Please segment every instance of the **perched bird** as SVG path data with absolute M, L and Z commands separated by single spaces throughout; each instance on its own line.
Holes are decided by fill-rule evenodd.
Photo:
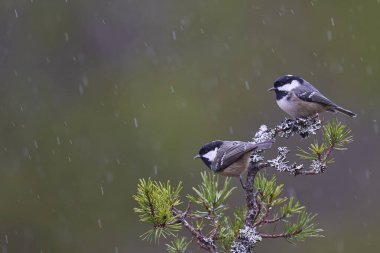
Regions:
M 276 101 L 279 107 L 293 118 L 306 117 L 312 116 L 324 111 L 336 112 L 340 112 L 351 117 L 356 117 L 356 114 L 339 106 L 327 98 L 308 82 L 299 76 L 289 75 L 285 75 L 278 78 L 274 83 L 274 87 L 270 88 L 269 91 L 274 90 L 276 93 Z
M 263 150 L 271 147 L 273 141 L 266 141 L 261 143 L 257 143 L 237 141 L 223 141 L 217 140 L 206 144 L 200 149 L 199 153 L 193 158 L 201 158 L 204 163 L 214 172 L 225 176 L 229 176 L 233 177 L 240 176 L 241 173 L 247 169 L 250 161 L 250 154 L 257 149 Z

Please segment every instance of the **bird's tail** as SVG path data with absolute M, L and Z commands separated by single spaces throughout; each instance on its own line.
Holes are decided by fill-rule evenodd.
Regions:
M 256 146 L 257 149 L 261 149 L 262 150 L 271 148 L 271 147 L 274 142 L 274 140 L 267 140 L 269 141 L 260 142 L 262 143 L 257 143 Z
M 348 110 L 338 106 L 339 107 L 334 108 L 335 110 L 347 115 L 354 118 L 354 117 L 358 116 L 356 114 Z

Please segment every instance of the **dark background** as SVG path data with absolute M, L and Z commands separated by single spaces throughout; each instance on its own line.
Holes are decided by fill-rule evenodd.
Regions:
M 266 91 L 278 76 L 289 73 L 301 75 L 339 104 L 359 114 L 354 120 L 341 115 L 323 114 L 325 120 L 337 117 L 352 129 L 355 140 L 347 151 L 336 153 L 336 161 L 325 174 L 315 177 L 294 177 L 276 172 L 279 181 L 286 184 L 285 193 L 294 196 L 315 213 L 326 238 L 311 239 L 295 247 L 283 240 L 266 240 L 257 247 L 257 252 L 370 252 L 379 252 L 379 150 L 380 63 L 379 1 L 254 1 L 200 0 L 185 1 L 153 0 L 73 1 L 1 0 L 0 8 L 0 241 L 3 252 L 163 252 L 164 240 L 159 246 L 141 241 L 138 237 L 150 227 L 139 222 L 133 211 L 134 202 L 132 198 L 139 178 L 152 177 L 159 180 L 184 181 L 183 196 L 199 181 L 204 165 L 192 158 L 202 144 L 215 139 L 249 140 L 261 124 L 275 125 L 285 117 L 274 102 L 274 95 Z M 233 207 L 243 204 L 244 198 L 240 189 L 230 203 Z M 295 151 L 297 146 L 306 147 L 308 142 L 296 138 L 291 141 L 290 148 Z M 239 186 L 238 180 L 234 179 L 232 184 Z

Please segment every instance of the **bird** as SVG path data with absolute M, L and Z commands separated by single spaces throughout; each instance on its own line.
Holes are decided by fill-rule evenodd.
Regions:
M 276 101 L 279 107 L 293 118 L 310 117 L 325 111 L 338 112 L 345 114 L 351 117 L 356 117 L 356 114 L 346 109 L 339 106 L 326 97 L 312 85 L 304 79 L 298 76 L 292 75 L 284 75 L 275 80 L 273 87 L 267 91 L 275 91 L 276 95 Z
M 273 140 L 265 141 L 260 143 L 237 141 L 226 141 L 216 140 L 206 144 L 202 146 L 198 153 L 193 159 L 200 158 L 208 168 L 212 171 L 216 173 L 224 176 L 235 177 L 240 176 L 248 167 L 250 161 L 250 157 L 252 153 L 256 150 L 263 150 L 268 149 L 273 145 Z

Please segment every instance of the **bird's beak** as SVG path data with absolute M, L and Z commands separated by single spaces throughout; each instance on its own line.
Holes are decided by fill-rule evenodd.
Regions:
M 196 159 L 202 157 L 198 154 L 192 158 Z
M 268 89 L 268 91 L 272 91 L 276 89 L 274 87 L 270 87 L 272 88 Z

